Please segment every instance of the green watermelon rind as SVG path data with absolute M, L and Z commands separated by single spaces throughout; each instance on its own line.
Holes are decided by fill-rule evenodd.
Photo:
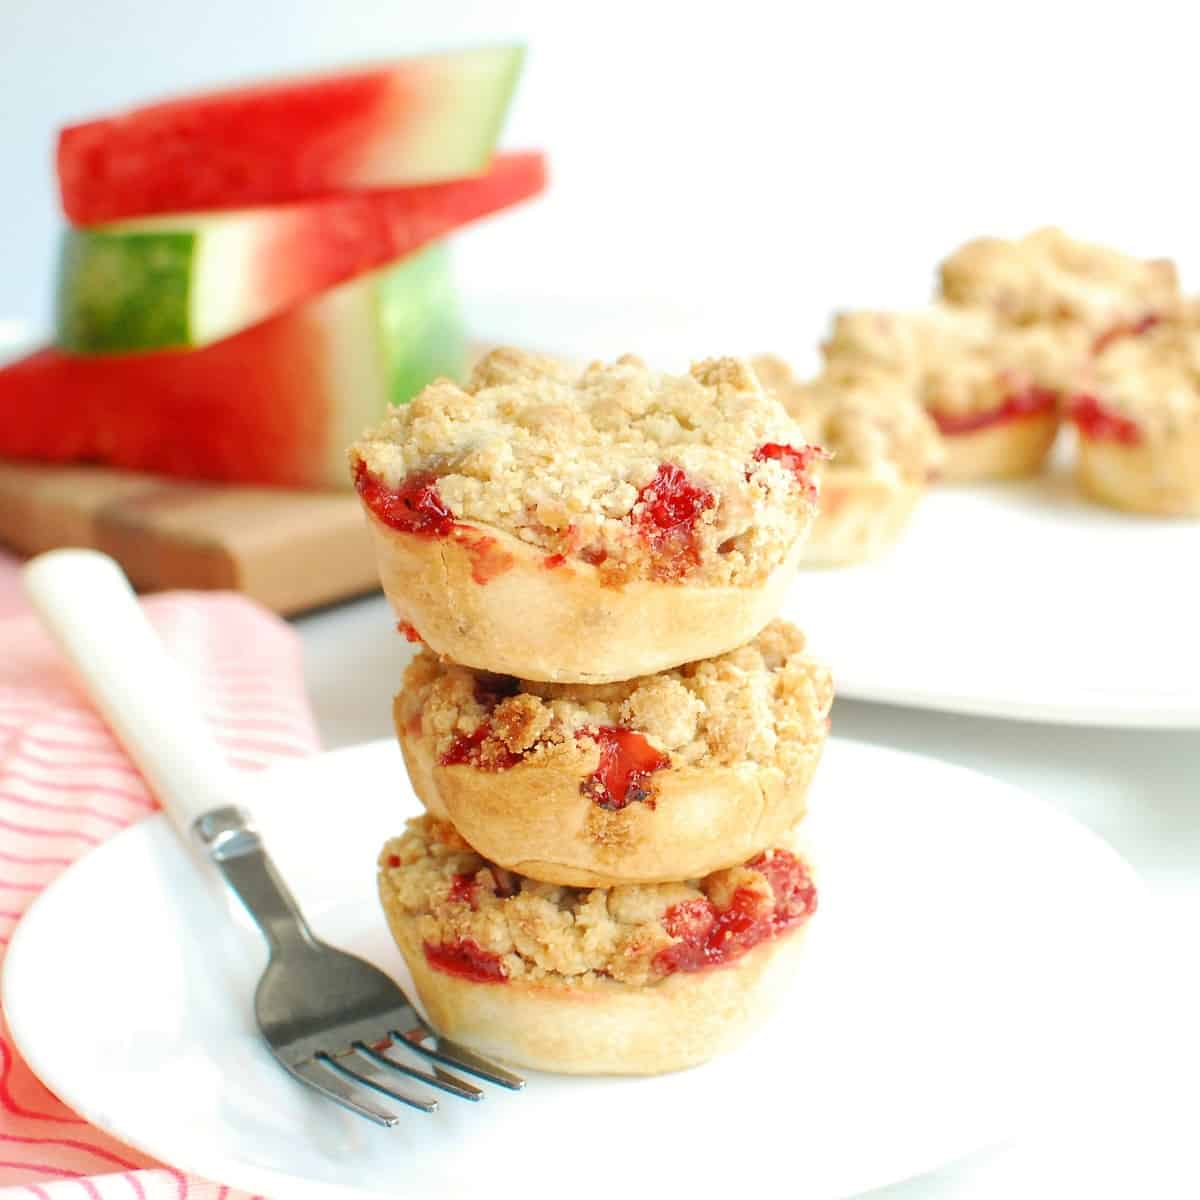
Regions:
M 61 348 L 75 353 L 123 353 L 164 346 L 183 347 L 193 345 L 191 277 L 202 234 L 183 229 L 169 229 L 150 233 L 68 230 L 63 237 L 58 270 L 55 317 L 56 341 Z
M 386 370 L 385 394 L 389 405 L 405 404 L 428 383 L 441 376 L 460 380 L 466 372 L 467 340 L 465 321 L 453 279 L 449 249 L 445 243 L 438 243 L 406 260 L 402 267 L 380 274 L 375 289 L 377 330 Z
M 437 242 L 393 265 L 363 277 L 328 294 L 328 303 L 322 303 L 328 369 L 327 385 L 336 399 L 326 432 L 321 486 L 344 488 L 351 485 L 345 457 L 346 448 L 368 428 L 381 422 L 389 407 L 405 404 L 435 378 L 464 378 L 468 354 L 466 331 L 445 242 Z

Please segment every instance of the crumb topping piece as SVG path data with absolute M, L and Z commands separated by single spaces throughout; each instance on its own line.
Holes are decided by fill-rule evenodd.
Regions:
M 1148 317 L 1165 317 L 1179 308 L 1180 296 L 1176 268 L 1169 259 L 1141 260 L 1112 249 L 1072 239 L 1058 228 L 1041 228 L 1017 240 L 988 237 L 968 241 L 942 263 L 940 271 L 942 297 L 954 303 L 989 310 L 1004 322 L 1023 325 L 1051 322 L 1080 322 L 1094 334 L 1104 335 L 1121 326 L 1132 332 Z
M 918 402 L 944 426 L 958 418 L 1003 412 L 1007 407 L 1029 412 L 1053 407 L 1059 394 L 1070 388 L 1089 352 L 1089 336 L 1083 328 L 1073 325 L 1017 327 L 1001 325 L 987 313 L 942 305 L 915 312 L 852 311 L 838 314 L 823 350 L 828 374 L 841 381 L 879 373 L 910 389 Z
M 1080 378 L 1078 389 L 1069 406 L 1072 418 L 1085 436 L 1131 443 L 1145 439 L 1152 442 L 1167 439 L 1185 431 L 1200 429 L 1200 326 L 1180 323 L 1162 324 L 1139 337 L 1116 340 L 1094 358 Z
M 569 984 L 573 987 L 605 986 L 612 981 L 637 986 L 655 983 L 673 972 L 698 970 L 732 963 L 755 945 L 799 927 L 815 910 L 818 898 L 805 864 L 785 848 L 768 851 L 742 866 L 721 870 L 702 879 L 671 883 L 578 889 L 538 882 L 500 868 L 475 853 L 449 824 L 427 816 L 409 822 L 406 833 L 384 845 L 379 862 L 381 885 L 390 907 L 414 922 L 428 962 L 437 969 L 480 982 L 497 983 L 512 980 Z
M 641 678 L 600 685 L 553 684 L 491 676 L 443 660 L 423 649 L 409 666 L 397 704 L 401 722 L 418 727 L 444 766 L 462 762 L 487 769 L 506 769 L 521 761 L 555 767 L 604 780 L 610 808 L 638 799 L 618 783 L 627 768 L 644 776 L 669 766 L 709 767 L 752 763 L 780 768 L 787 776 L 804 774 L 824 739 L 834 691 L 829 671 L 806 656 L 804 637 L 795 626 L 776 619 L 748 644 L 723 655 Z M 640 741 L 632 744 L 625 736 L 605 730 L 635 734 Z M 613 742 L 625 752 L 617 756 Z
M 465 388 L 445 379 L 434 382 L 350 449 L 360 494 L 382 520 L 394 514 L 408 533 L 435 534 L 459 521 L 493 526 L 545 551 L 548 559 L 579 560 L 601 567 L 606 581 L 618 584 L 630 578 L 690 579 L 702 583 L 755 583 L 779 565 L 816 511 L 811 487 L 820 466 L 815 454 L 805 460 L 801 478 L 793 464 L 757 454 L 764 445 L 792 446 L 800 456 L 808 450 L 802 430 L 762 388 L 747 363 L 730 358 L 701 361 L 682 377 L 655 373 L 632 355 L 576 373 L 555 360 L 512 350 L 496 350 L 480 361 Z
M 891 470 L 907 481 L 923 482 L 939 468 L 945 454 L 934 423 L 915 398 L 910 387 L 895 376 L 882 371 L 840 372 L 827 370 L 809 383 L 796 379 L 788 365 L 776 356 L 759 356 L 752 364 L 764 387 L 775 395 L 804 429 L 807 438 L 829 449 L 833 467 L 847 466 L 877 473 Z

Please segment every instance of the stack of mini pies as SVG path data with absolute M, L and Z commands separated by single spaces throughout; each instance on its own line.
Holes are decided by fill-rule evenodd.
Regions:
M 743 361 L 710 359 L 681 377 L 656 374 L 632 357 L 574 372 L 553 361 L 502 349 L 482 360 L 466 387 L 439 380 L 350 450 L 355 481 L 376 540 L 382 582 L 406 635 L 422 644 L 394 704 L 396 729 L 414 790 L 428 811 L 380 852 L 379 886 L 384 912 L 432 1023 L 445 1036 L 514 1065 L 557 1072 L 650 1074 L 702 1063 L 746 1034 L 791 975 L 817 892 L 794 838 L 828 729 L 832 690 L 829 673 L 806 655 L 801 632 L 774 617 L 814 519 L 822 454 Z

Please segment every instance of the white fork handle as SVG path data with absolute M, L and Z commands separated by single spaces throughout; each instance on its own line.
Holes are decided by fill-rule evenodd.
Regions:
M 237 803 L 241 789 L 240 774 L 229 767 L 203 721 L 194 694 L 143 613 L 121 568 L 110 557 L 90 549 L 53 550 L 34 559 L 24 569 L 25 586 L 35 609 L 85 683 L 85 689 L 148 782 L 177 831 L 190 843 L 193 823 L 209 810 Z

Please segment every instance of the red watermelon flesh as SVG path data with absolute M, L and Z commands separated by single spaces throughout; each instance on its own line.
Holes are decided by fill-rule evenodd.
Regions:
M 246 207 L 293 201 L 347 189 L 396 186 L 465 177 L 483 171 L 493 151 L 523 59 L 520 47 L 494 47 L 404 60 L 385 67 L 202 93 L 67 127 L 59 135 L 57 162 L 63 207 L 70 221 L 87 224 L 155 213 Z
M 436 245 L 394 266 L 346 283 L 311 302 L 201 350 L 117 356 L 75 356 L 48 347 L 0 368 L 0 457 L 59 463 L 90 462 L 187 478 L 297 487 L 347 487 L 345 448 L 364 428 L 381 418 L 389 402 L 402 402 L 434 377 L 461 372 L 466 345 L 442 247 Z
M 0 456 L 52 463 L 96 463 L 187 478 L 294 486 L 311 486 L 324 456 L 329 397 L 322 381 L 323 346 L 316 330 L 306 330 L 304 317 L 269 321 L 247 333 L 186 356 L 186 365 L 180 370 L 181 356 L 157 354 L 132 357 L 83 358 L 46 348 L 0 370 Z
M 542 154 L 527 152 L 498 155 L 485 176 L 403 189 L 340 194 L 312 201 L 208 214 L 162 215 L 66 232 L 60 264 L 56 344 L 77 353 L 120 353 L 205 345 L 238 332 L 339 283 L 398 259 L 475 219 L 517 203 L 543 190 L 547 170 Z
M 538 152 L 499 154 L 487 174 L 479 178 L 386 191 L 333 197 L 286 210 L 278 226 L 257 250 L 254 272 L 266 302 L 277 310 L 335 283 L 383 265 L 474 220 L 534 196 L 546 187 L 546 159 Z

